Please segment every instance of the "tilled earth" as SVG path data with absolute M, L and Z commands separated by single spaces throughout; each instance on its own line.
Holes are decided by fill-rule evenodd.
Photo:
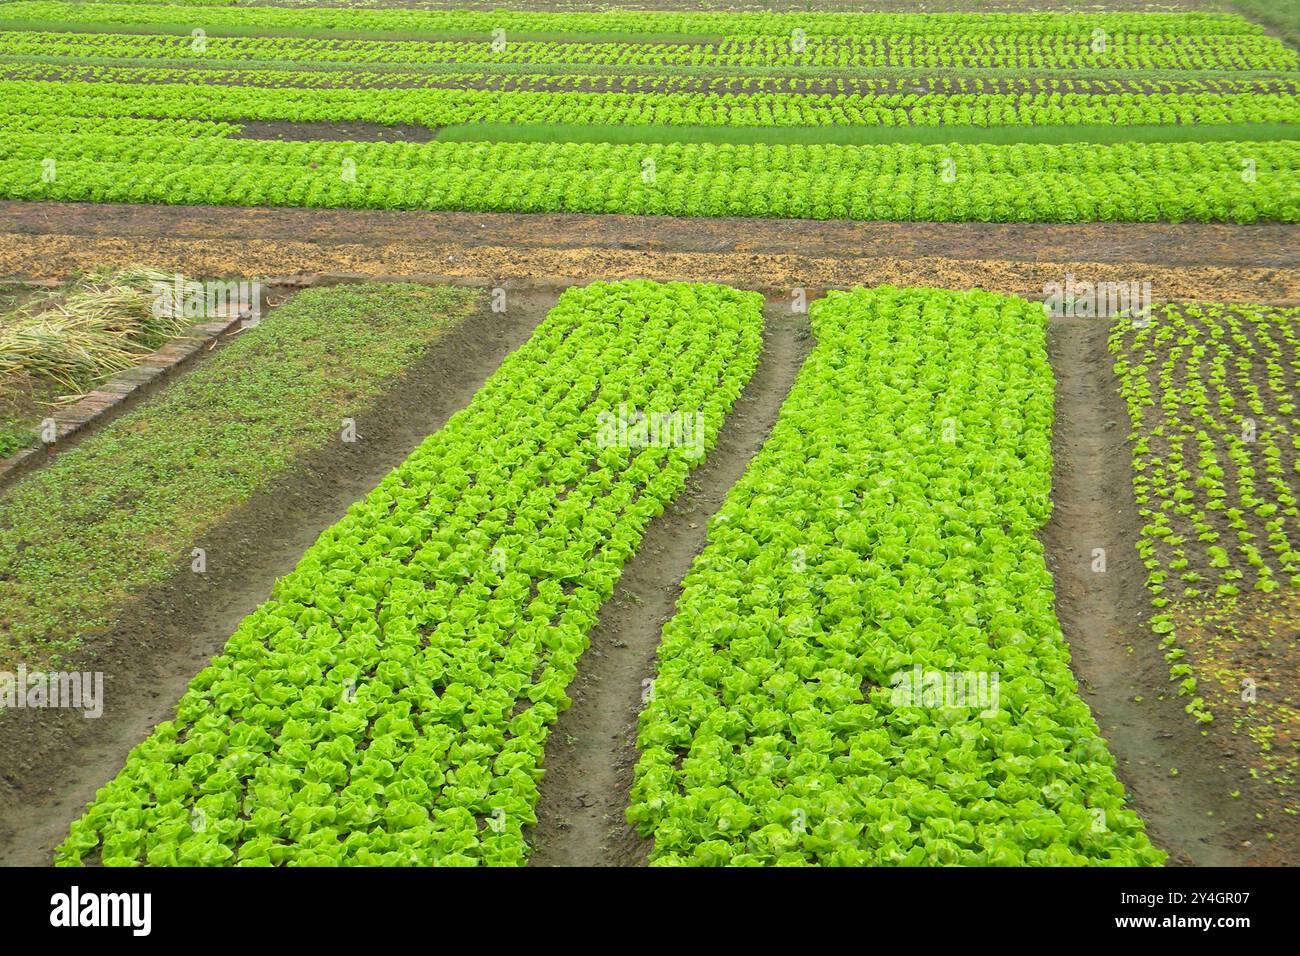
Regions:
M 1300 301 L 1300 278 L 1292 226 L 1273 224 L 1252 226 L 1141 224 L 1058 225 L 837 222 L 743 219 L 686 219 L 655 217 L 112 205 L 0 202 L 0 277 L 57 280 L 98 265 L 140 263 L 197 276 L 244 276 L 266 280 L 293 275 L 414 276 L 499 282 L 641 278 L 716 281 L 775 290 L 885 284 L 978 288 L 1042 298 L 1045 285 L 1073 275 L 1078 281 L 1151 282 L 1152 298 L 1256 302 Z

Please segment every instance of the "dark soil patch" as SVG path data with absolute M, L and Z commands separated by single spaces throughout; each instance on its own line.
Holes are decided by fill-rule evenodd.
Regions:
M 1294 815 L 1300 808 L 1300 710 L 1300 590 L 1285 588 L 1269 595 L 1251 591 L 1233 599 L 1172 606 L 1176 632 L 1198 680 L 1197 693 L 1204 696 L 1215 718 L 1209 729 L 1216 748 L 1231 756 L 1232 764 L 1244 779 L 1258 772 L 1257 796 L 1267 805 L 1263 822 L 1277 834 L 1273 843 L 1282 856 L 1293 862 L 1300 857 L 1300 827 Z
M 533 866 L 599 866 L 644 865 L 650 847 L 624 819 L 638 753 L 635 746 L 637 719 L 643 705 L 643 694 L 655 672 L 655 660 L 662 626 L 674 613 L 682 579 L 706 543 L 708 522 L 766 439 L 812 342 L 803 316 L 791 314 L 787 306 L 772 305 L 768 310 L 763 354 L 755 374 L 723 425 L 718 443 L 704 464 L 689 477 L 686 490 L 648 529 L 635 556 L 628 562 L 610 599 L 603 606 L 575 680 L 568 691 L 574 705 L 560 717 L 547 742 L 537 826 L 531 833 Z
M 390 125 L 368 122 L 349 122 L 345 123 L 241 120 L 242 128 L 240 132 L 232 134 L 231 139 L 245 139 L 295 141 L 411 142 L 422 143 L 432 141 L 435 131 L 423 126 L 407 124 Z
M 553 294 L 524 291 L 513 294 L 507 314 L 491 314 L 487 304 L 439 341 L 370 409 L 355 416 L 358 443 L 335 442 L 304 460 L 294 474 L 257 494 L 220 526 L 195 543 L 209 554 L 208 574 L 196 575 L 184 567 L 123 610 L 118 626 L 64 669 L 105 672 L 104 715 L 89 721 L 73 710 L 30 710 L 7 712 L 0 721 L 0 865 L 48 865 L 53 850 L 96 791 L 121 768 L 129 750 L 172 714 L 189 681 L 223 646 L 239 622 L 269 596 L 273 581 L 293 569 L 307 547 L 453 413 L 463 407 L 508 353 L 522 344 L 555 300 Z

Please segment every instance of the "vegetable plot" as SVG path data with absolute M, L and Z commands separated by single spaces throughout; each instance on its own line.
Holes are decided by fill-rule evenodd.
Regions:
M 496 28 L 521 37 L 535 34 L 588 37 L 610 34 L 652 38 L 773 37 L 787 40 L 796 27 L 811 36 L 950 37 L 954 35 L 989 38 L 1019 34 L 1056 36 L 1073 42 L 1099 28 L 1111 35 L 1151 33 L 1179 36 L 1263 36 L 1264 28 L 1240 16 L 1208 13 L 964 13 L 914 14 L 813 12 L 646 11 L 628 10 L 547 12 L 518 10 L 444 10 L 241 7 L 237 0 L 171 4 L 20 1 L 3 4 L 5 20 L 111 25 L 170 26 L 189 32 L 195 22 L 203 22 L 211 33 L 253 27 L 330 34 L 394 34 L 432 38 L 440 34 L 487 36 Z
M 305 65 L 332 63 L 611 66 L 628 68 L 797 69 L 809 68 L 858 70 L 903 67 L 1065 71 L 1075 69 L 1190 72 L 1200 70 L 1288 70 L 1300 64 L 1298 54 L 1271 36 L 1212 32 L 1188 35 L 1160 31 L 1160 24 L 1143 19 L 1134 25 L 1140 31 L 1112 37 L 1101 50 L 1088 30 L 1069 37 L 1048 32 L 924 36 L 892 34 L 856 37 L 846 34 L 806 37 L 802 51 L 794 50 L 789 36 L 700 38 L 690 43 L 592 41 L 575 34 L 562 41 L 511 40 L 505 50 L 491 43 L 491 29 L 502 28 L 499 19 L 496 26 L 456 41 L 333 39 L 304 36 L 211 36 L 200 57 L 188 32 L 133 35 L 107 24 L 99 34 L 76 34 L 31 30 L 0 35 L 0 56 L 107 57 L 136 60 L 194 60 L 291 61 Z
M 817 347 L 801 372 L 771 436 L 712 522 L 708 545 L 685 580 L 677 614 L 665 627 L 652 699 L 641 718 L 639 763 L 627 818 L 654 841 L 654 864 L 804 864 L 1159 864 L 1165 855 L 1150 845 L 1138 816 L 1128 808 L 1110 756 L 1071 672 L 1037 531 L 1049 518 L 1053 381 L 1045 351 L 1045 320 L 1041 306 L 991 293 L 884 288 L 831 294 L 811 307 Z
M 88 82 L 70 74 L 56 74 L 56 82 L 5 80 L 0 88 L 12 99 L 6 112 L 16 112 L 34 100 L 40 112 L 54 116 L 154 117 L 241 121 L 367 121 L 420 124 L 433 128 L 468 123 L 763 127 L 940 126 L 1231 125 L 1245 123 L 1300 123 L 1300 104 L 1294 94 L 1261 92 L 1117 93 L 1027 92 L 1011 93 L 738 93 L 612 92 L 451 89 L 364 89 L 229 85 L 207 82 L 218 77 L 197 69 L 153 78 L 121 69 Z
M 647 526 L 679 492 L 756 367 L 762 335 L 762 296 L 721 287 L 632 281 L 568 290 L 528 344 L 508 358 L 472 401 L 320 539 L 231 638 L 224 653 L 194 679 L 175 716 L 132 752 L 123 771 L 99 793 L 57 854 L 58 863 L 307 865 L 520 864 L 528 856 L 523 830 L 533 823 L 543 748 L 597 613 Z M 667 439 L 663 415 L 683 424 Z M 638 411 L 658 427 L 637 426 Z
M 0 494 L 0 670 L 60 664 L 114 632 L 123 611 L 153 583 L 169 578 L 181 557 L 187 570 L 199 539 L 259 493 L 266 493 L 310 456 L 336 439 L 340 419 L 367 414 L 412 364 L 470 315 L 482 295 L 465 289 L 397 284 L 363 284 L 304 290 L 146 402 L 126 412 Z
M 1152 598 L 1151 630 L 1159 635 L 1186 711 L 1204 724 L 1223 714 L 1248 732 L 1262 754 L 1264 771 L 1294 785 L 1299 764 L 1300 715 L 1293 694 L 1300 648 L 1292 627 L 1274 628 L 1267 620 L 1270 607 L 1287 605 L 1285 591 L 1300 585 L 1300 481 L 1300 420 L 1295 399 L 1300 382 L 1300 309 L 1208 304 L 1156 308 L 1148 319 L 1121 319 L 1112 331 L 1111 346 L 1130 416 L 1135 498 L 1143 525 L 1138 545 Z M 1280 621 L 1294 620 L 1293 612 L 1282 612 Z

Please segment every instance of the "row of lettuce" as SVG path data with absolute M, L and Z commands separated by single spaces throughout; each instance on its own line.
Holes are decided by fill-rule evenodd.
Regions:
M 833 295 L 813 305 L 815 345 L 771 436 L 716 516 L 662 641 L 658 676 L 643 717 L 629 820 L 653 839 L 656 864 L 1155 864 L 1164 860 L 1125 801 L 1106 747 L 1072 677 L 1036 532 L 1050 511 L 1052 388 L 1042 310 L 1012 297 L 887 288 Z M 724 417 L 756 368 L 762 337 L 762 298 L 718 286 L 625 282 L 568 290 L 532 338 L 491 377 L 472 402 L 323 536 L 191 685 L 172 720 L 159 725 L 73 826 L 56 859 L 60 864 L 517 865 L 527 861 L 545 744 L 598 614 L 648 523 L 670 503 L 715 441 Z
M 490 34 L 495 30 L 528 35 L 599 36 L 603 34 L 658 39 L 681 37 L 790 37 L 796 29 L 810 36 L 941 37 L 956 36 L 992 38 L 1025 34 L 1090 38 L 1097 29 L 1112 35 L 1149 34 L 1180 36 L 1252 37 L 1266 34 L 1263 27 L 1237 15 L 1213 13 L 961 13 L 917 14 L 810 12 L 652 11 L 624 10 L 551 12 L 501 9 L 450 10 L 242 7 L 238 0 L 200 0 L 194 3 L 116 2 L 64 2 L 60 0 L 21 0 L 4 4 L 4 21 L 136 26 L 205 27 L 215 34 L 225 27 L 304 31 L 328 36 L 334 34 L 398 33 L 404 36 Z
M 1223 93 L 915 93 L 718 93 L 545 91 L 460 88 L 322 88 L 235 85 L 210 82 L 203 71 L 186 71 L 167 82 L 142 82 L 131 68 L 115 68 L 105 80 L 80 80 L 67 76 L 51 81 L 8 79 L 0 82 L 6 112 L 61 116 L 182 118 L 298 122 L 365 122 L 418 124 L 433 128 L 464 123 L 554 123 L 604 125 L 839 127 L 1228 125 L 1246 123 L 1300 123 L 1300 100 L 1292 91 Z
M 158 726 L 73 827 L 56 860 L 107 864 L 518 865 L 527 858 L 523 830 L 533 823 L 544 743 L 559 712 L 598 611 L 650 521 L 672 501 L 716 438 L 722 419 L 755 370 L 762 339 L 762 296 L 715 286 L 631 282 L 569 290 L 524 347 L 512 354 L 472 400 L 310 548 L 267 603 L 245 619 L 220 655 L 194 679 L 172 720 Z
M 111 60 L 66 58 L 32 54 L 0 55 L 0 80 L 29 80 L 71 82 L 197 83 L 259 87 L 398 89 L 442 88 L 548 92 L 740 94 L 744 93 L 831 94 L 871 99 L 896 94 L 1086 94 L 1092 96 L 1111 94 L 1292 94 L 1296 83 L 1279 76 L 1230 73 L 1202 73 L 1176 78 L 1156 73 L 1136 80 L 1130 75 L 1051 76 L 1047 75 L 947 76 L 900 70 L 888 76 L 802 71 L 674 71 L 654 72 L 606 68 L 510 67 L 440 64 L 366 64 L 343 60 L 311 67 L 279 60 L 262 61 L 215 56 L 190 64 L 167 58 Z
M 665 865 L 1155 864 L 1163 859 L 1126 803 L 1105 744 L 1078 690 L 1054 608 L 1052 583 L 1036 533 L 1050 516 L 1052 389 L 1042 309 L 1009 296 L 884 288 L 831 294 L 811 306 L 816 348 L 800 373 L 773 433 L 716 516 L 661 643 L 653 699 L 641 717 L 639 762 L 628 818 L 654 840 L 653 862 Z
M 527 212 L 559 212 L 915 221 L 1116 222 L 1152 221 L 1293 222 L 1300 220 L 1300 141 L 1232 143 L 984 144 L 783 145 L 702 143 L 626 144 L 554 143 L 294 143 L 224 139 L 215 127 L 198 128 L 214 135 L 185 140 L 149 135 L 140 120 L 109 120 L 103 130 L 65 136 L 67 117 L 33 132 L 0 127 L 0 198 L 30 200 Z
M 1033 33 L 975 37 L 951 34 L 937 36 L 805 37 L 796 45 L 789 36 L 712 38 L 693 43 L 618 41 L 559 42 L 512 38 L 505 32 L 495 44 L 489 32 L 454 41 L 336 39 L 295 36 L 207 36 L 200 47 L 189 34 L 128 34 L 106 24 L 102 33 L 64 33 L 55 28 L 14 31 L 0 35 L 0 54 L 92 58 L 216 60 L 224 58 L 292 62 L 307 67 L 323 63 L 442 64 L 653 67 L 794 69 L 809 68 L 869 69 L 910 67 L 1058 71 L 1074 70 L 1191 72 L 1216 70 L 1291 71 L 1300 66 L 1298 54 L 1271 36 L 1136 33 L 1109 35 Z

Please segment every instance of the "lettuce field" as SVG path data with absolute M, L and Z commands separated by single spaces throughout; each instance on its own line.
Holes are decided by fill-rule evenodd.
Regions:
M 753 13 L 304 8 L 233 4 L 72 3 L 17 0 L 0 8 L 0 195 L 11 199 L 112 202 L 888 220 L 1067 222 L 1117 221 L 1296 222 L 1300 215 L 1293 186 L 1300 169 L 1295 50 L 1243 17 L 1221 14 L 1031 14 Z M 312 125 L 405 127 L 419 142 L 370 141 L 344 131 L 320 141 Z
M 267 875 L 232 869 L 399 869 L 620 867 L 682 880 L 688 868 L 801 867 L 893 873 L 899 868 L 1000 868 L 988 881 L 926 884 L 913 895 L 1059 918 L 1048 882 L 997 882 L 1013 870 L 1070 867 L 1131 882 L 1071 883 L 1076 916 L 1099 885 L 1106 919 L 1177 868 L 1213 868 L 1217 891 L 1300 857 L 1300 16 L 1289 2 L 1000 0 L 753 2 L 518 0 L 0 0 L 0 859 L 74 891 L 122 887 L 160 867 L 249 882 Z M 888 912 L 915 883 L 861 890 Z M 1211 915 L 1245 919 L 1247 900 L 1223 897 Z

